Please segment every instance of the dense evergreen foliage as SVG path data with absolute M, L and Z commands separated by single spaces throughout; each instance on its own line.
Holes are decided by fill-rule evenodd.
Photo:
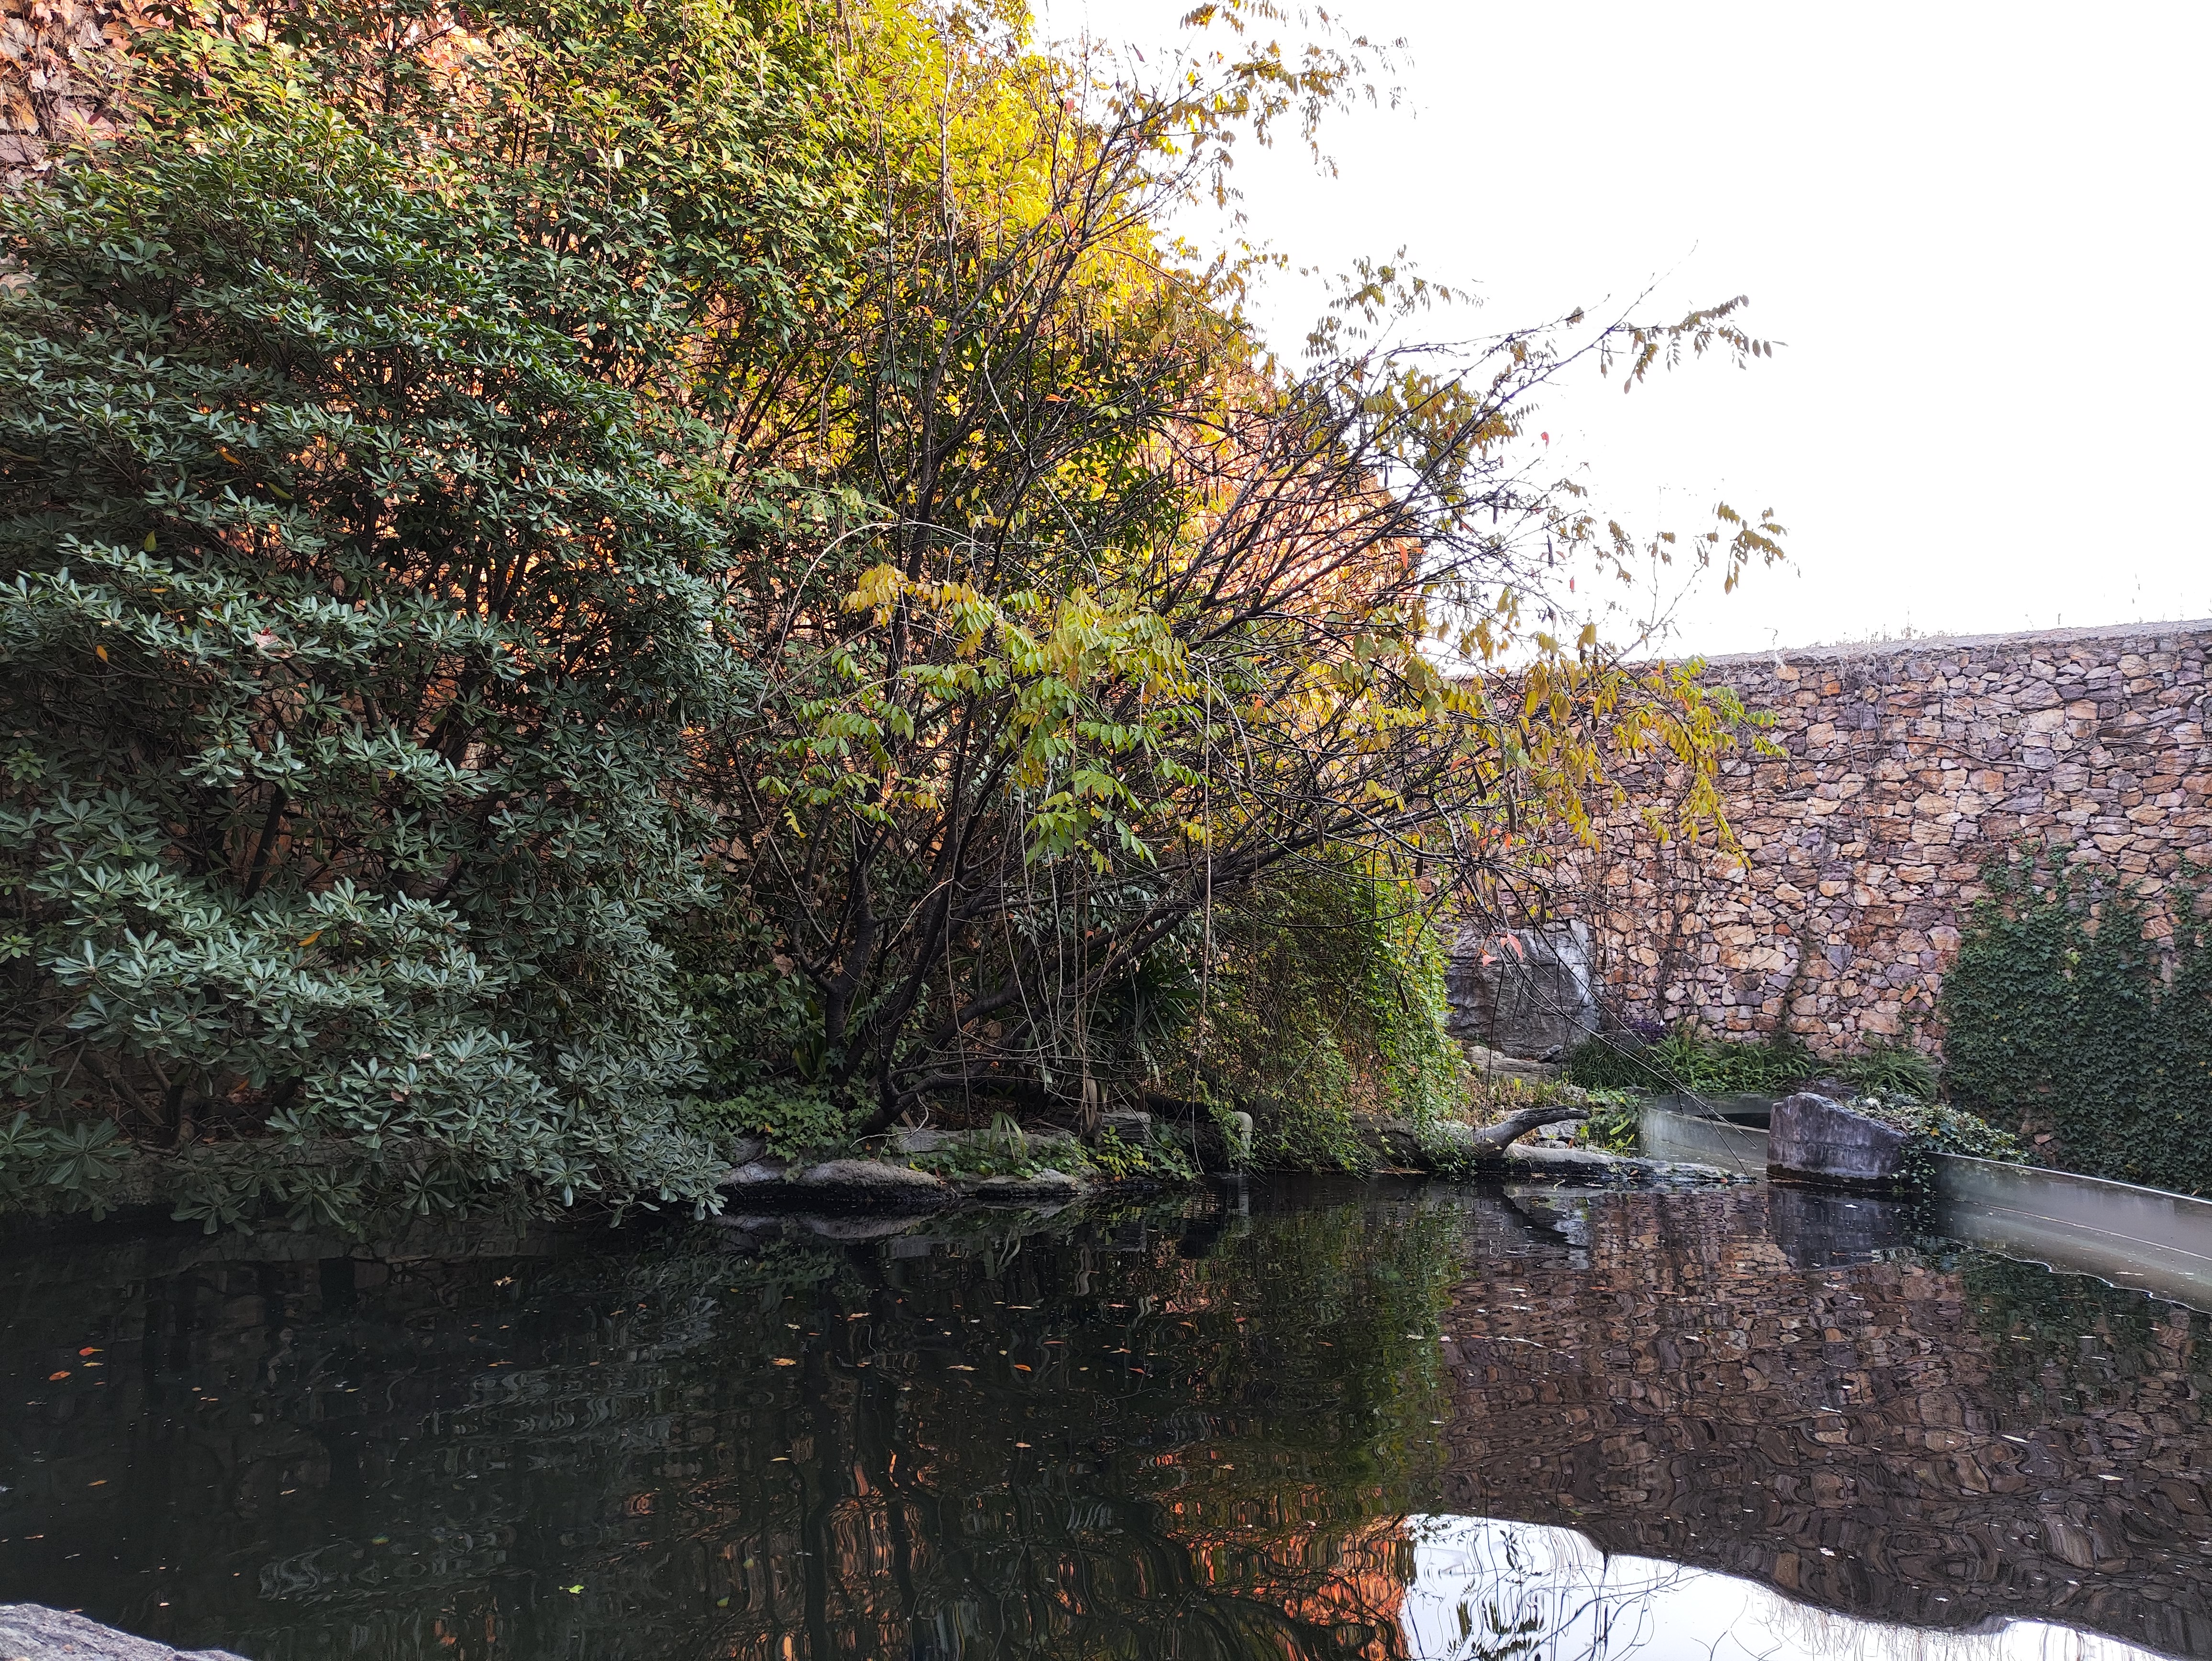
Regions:
M 1364 83 L 1363 40 L 1285 58 L 1236 6 L 1205 9 L 1225 40 L 1151 85 L 1036 52 L 1019 9 L 772 0 L 510 0 L 476 11 L 368 3 L 176 11 L 136 44 L 139 126 L 0 211 L 13 277 L 0 301 L 0 893 L 8 907 L 9 1092 L 0 1184 L 94 1196 L 118 1141 L 172 1149 L 210 1224 L 278 1202 L 308 1217 L 484 1194 L 710 1204 L 718 1138 L 764 1117 L 784 1143 L 870 1134 L 948 1102 L 1077 1116 L 1117 1099 L 1273 1104 L 1279 1153 L 1313 1159 L 1348 1104 L 1433 1115 L 1454 1096 L 1431 914 L 1446 898 L 1481 908 L 1545 819 L 1589 827 L 1615 757 L 1664 748 L 1681 767 L 1680 827 L 1714 817 L 1713 770 L 1743 712 L 1677 668 L 1625 670 L 1596 638 L 1555 639 L 1546 573 L 1681 548 L 1727 569 L 1774 555 L 1776 526 L 1722 510 L 1698 538 L 1639 548 L 1565 486 L 1533 482 L 1521 427 L 1546 382 L 1582 359 L 1636 379 L 1686 354 L 1758 355 L 1726 304 L 1664 327 L 1584 319 L 1467 344 L 1413 336 L 1443 290 L 1363 266 L 1296 369 L 1269 358 L 1240 315 L 1249 264 L 1194 262 L 1163 230 L 1176 204 L 1223 187 L 1236 146 L 1314 119 Z
M 2062 855 L 2034 851 L 1985 867 L 1986 897 L 1978 905 L 1943 986 L 1948 1088 L 1958 1098 L 2036 1137 L 2043 1157 L 2071 1170 L 2191 1193 L 2212 1192 L 2212 1149 L 2199 1129 L 2212 1075 L 2212 961 L 2191 893 L 2182 891 L 2181 926 L 2168 939 L 2147 936 L 2142 907 L 2106 879 L 2066 866 Z
M 109 1093 L 132 1132 L 179 1139 L 245 1119 L 297 1134 L 424 1140 L 494 1175 L 510 1171 L 572 1192 L 619 1163 L 635 1182 L 697 1191 L 697 1152 L 671 1135 L 668 1104 L 695 1070 L 655 924 L 697 891 L 694 837 L 678 794 L 688 725 L 713 720 L 744 683 L 716 600 L 720 515 L 663 456 L 634 396 L 591 374 L 553 313 L 647 306 L 604 265 L 533 245 L 493 194 L 416 189 L 390 155 L 311 111 L 295 121 L 225 128 L 193 149 L 146 146 L 11 207 L 4 225 L 35 282 L 7 307 L 0 416 L 10 585 L 0 593 L 10 762 L 3 835 L 18 910 L 9 1010 L 17 1098 L 56 1109 Z M 663 229 L 643 212 L 605 222 L 602 233 L 650 240 Z

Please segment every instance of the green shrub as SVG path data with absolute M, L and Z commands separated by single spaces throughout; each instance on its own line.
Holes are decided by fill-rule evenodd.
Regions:
M 1601 1088 L 1590 1092 L 1591 1116 L 1582 1126 L 1581 1141 L 1585 1145 L 1611 1153 L 1636 1153 L 1640 1147 L 1640 1099 L 1631 1091 Z
M 2064 867 L 2062 850 L 2033 849 L 1984 867 L 1986 894 L 1966 922 L 1958 958 L 1945 976 L 1941 1007 L 1946 1025 L 1946 1086 L 1954 1098 L 2001 1121 L 2047 1127 L 2053 1139 L 2041 1156 L 2076 1171 L 2193 1193 L 2212 1192 L 2212 964 L 2193 891 L 2179 885 L 2172 892 L 2179 920 L 2169 952 L 2145 936 L 2142 909 L 2097 874 Z
M 747 684 L 717 601 L 724 533 L 687 471 L 688 429 L 593 373 L 571 331 L 588 319 L 648 335 L 662 293 L 570 248 L 654 246 L 665 228 L 647 207 L 583 204 L 562 246 L 525 231 L 495 188 L 388 153 L 310 100 L 181 137 L 151 134 L 0 206 L 0 235 L 15 276 L 0 297 L 0 892 L 7 910 L 4 1086 L 51 1144 L 9 1161 L 56 1182 L 83 1126 L 107 1119 L 129 1138 L 175 1142 L 208 1135 L 417 1142 L 447 1153 L 471 1180 L 570 1200 L 581 1194 L 711 1200 L 712 1164 L 672 1111 L 698 1066 L 655 923 L 698 892 L 697 833 L 680 805 L 689 730 Z
M 1820 1074 L 1832 1074 L 1872 1095 L 1932 1100 L 1937 1091 L 1935 1068 L 1925 1057 L 1903 1046 L 1885 1044 L 1856 1056 L 1822 1059 L 1787 1035 L 1757 1040 L 1718 1040 L 1685 1025 L 1638 1049 L 1609 1037 L 1594 1037 L 1576 1047 L 1565 1060 L 1565 1074 L 1571 1082 L 1587 1088 L 1607 1090 L 1684 1091 L 1702 1094 L 1781 1094 Z
M 1355 1114 L 1391 1114 L 1424 1125 L 1462 1111 L 1469 1089 L 1463 1057 L 1445 1031 L 1444 955 L 1415 886 L 1364 861 L 1348 858 L 1277 874 L 1239 897 L 1218 919 L 1219 964 L 1210 991 L 1203 1062 L 1211 1094 L 1249 1108 L 1255 1116 L 1255 1163 L 1294 1169 L 1365 1171 L 1374 1157 L 1358 1133 Z
M 1720 1041 L 1685 1025 L 1673 1029 L 1657 1040 L 1632 1050 L 1603 1036 L 1594 1037 L 1576 1047 L 1565 1059 L 1566 1077 L 1585 1088 L 1694 1092 L 1701 1094 L 1781 1093 L 1820 1072 L 1824 1064 L 1788 1035 L 1769 1040 Z
M 2008 1162 L 2021 1162 L 2027 1153 L 2017 1137 L 1966 1109 L 1949 1104 L 1887 1100 L 1874 1096 L 1855 1104 L 1856 1109 L 1897 1128 L 1930 1153 L 1953 1153 Z
M 760 1136 L 770 1154 L 789 1159 L 820 1157 L 844 1150 L 852 1141 L 855 1116 L 851 1109 L 822 1090 L 778 1085 L 755 1086 L 724 1099 L 689 1098 L 678 1111 L 685 1128 L 723 1147 L 739 1136 Z
M 1090 1153 L 1093 1165 L 1111 1180 L 1118 1182 L 1139 1177 L 1175 1182 L 1194 1182 L 1200 1174 L 1186 1153 L 1174 1143 L 1163 1141 L 1142 1147 L 1127 1143 L 1109 1127 L 1100 1133 Z
M 1840 1058 L 1829 1063 L 1826 1069 L 1866 1094 L 1887 1100 L 1899 1099 L 1932 1102 L 1937 1094 L 1938 1082 L 1935 1064 L 1926 1056 L 1904 1045 L 1879 1045 L 1860 1056 Z

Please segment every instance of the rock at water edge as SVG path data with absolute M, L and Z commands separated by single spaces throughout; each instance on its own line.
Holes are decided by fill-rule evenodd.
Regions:
M 168 1646 L 114 1630 L 81 1615 L 28 1603 L 0 1605 L 0 1661 L 243 1661 L 230 1652 L 208 1650 L 179 1652 Z
M 1465 929 L 1455 942 L 1447 966 L 1448 1031 L 1515 1058 L 1540 1058 L 1574 1047 L 1597 1031 L 1600 1025 L 1589 928 L 1579 921 L 1516 930 L 1502 935 L 1477 929 Z
M 1799 1092 L 1776 1103 L 1769 1124 L 1768 1170 L 1771 1180 L 1854 1189 L 1883 1189 L 1893 1185 L 1900 1176 L 1905 1138 L 1904 1133 L 1817 1094 Z
M 1080 1197 L 1086 1185 L 1069 1173 L 1048 1168 L 1021 1176 L 1000 1176 L 974 1181 L 971 1184 L 963 1184 L 975 1197 L 986 1202 L 1062 1204 Z
M 718 1187 L 733 1190 L 760 1188 L 783 1184 L 790 1172 L 788 1162 L 775 1159 L 757 1159 L 725 1173 L 718 1181 Z
M 849 1159 L 829 1161 L 806 1169 L 795 1178 L 798 1185 L 819 1199 L 883 1206 L 928 1207 L 939 1204 L 950 1196 L 951 1189 L 941 1177 L 908 1167 L 873 1160 Z

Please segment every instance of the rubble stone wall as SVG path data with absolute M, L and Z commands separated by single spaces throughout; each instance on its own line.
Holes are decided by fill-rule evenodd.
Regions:
M 1692 1019 L 1718 1035 L 1792 1032 L 1820 1053 L 1850 1053 L 1887 1041 L 1941 1050 L 1936 997 L 1987 857 L 2036 840 L 2066 848 L 2151 900 L 2154 934 L 2171 929 L 2159 906 L 2186 861 L 2212 863 L 2212 754 L 2205 735 L 2206 667 L 2212 620 L 1869 644 L 1738 655 L 1711 660 L 1706 675 L 1773 719 L 1764 735 L 1778 753 L 1727 764 L 1727 810 L 1744 857 L 1732 860 L 1712 844 L 1662 846 L 1640 827 L 1634 807 L 1667 794 L 1659 770 L 1628 778 L 1632 804 L 1611 820 L 1601 850 L 1564 849 L 1554 874 L 1553 904 L 1590 925 L 1605 1004 L 1616 1016 L 1668 1023 Z

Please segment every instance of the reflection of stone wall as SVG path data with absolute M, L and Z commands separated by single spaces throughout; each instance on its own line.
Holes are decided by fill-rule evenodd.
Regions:
M 1803 1271 L 1765 1238 L 1765 1194 L 1695 1202 L 1630 1195 L 1554 1211 L 1569 1252 L 1478 1251 L 1446 1323 L 1458 1396 L 1439 1508 L 1575 1527 L 1606 1549 L 1680 1561 L 1766 1581 L 1818 1605 L 1875 1620 L 1959 1628 L 1990 1617 L 2039 1619 L 2091 1628 L 2178 1655 L 2212 1654 L 2212 1475 L 2197 1456 L 2206 1439 L 2202 1322 L 2183 1311 L 2080 1288 L 2078 1299 L 2057 1301 L 2039 1270 L 2032 1324 L 2011 1329 L 2002 1290 L 1917 1260 Z M 2114 1331 L 2114 1308 L 2132 1312 L 2132 1324 Z
M 1627 811 L 1611 822 L 1605 855 L 1570 854 L 1559 873 L 1561 909 L 1593 924 L 1610 1002 L 1626 1015 L 1671 1021 L 1692 1017 L 1716 1031 L 1791 1031 L 1830 1053 L 1907 1037 L 1933 1050 L 1935 998 L 1983 858 L 2027 837 L 2067 843 L 2155 897 L 2189 857 L 2212 856 L 2212 753 L 2203 727 L 2209 621 L 1757 654 L 1713 660 L 1708 675 L 1775 718 L 1768 735 L 1784 755 L 1730 766 L 1728 811 L 1748 861 L 1741 866 L 1705 849 L 1658 848 Z M 1665 794 L 1656 772 L 1625 778 L 1635 804 Z

